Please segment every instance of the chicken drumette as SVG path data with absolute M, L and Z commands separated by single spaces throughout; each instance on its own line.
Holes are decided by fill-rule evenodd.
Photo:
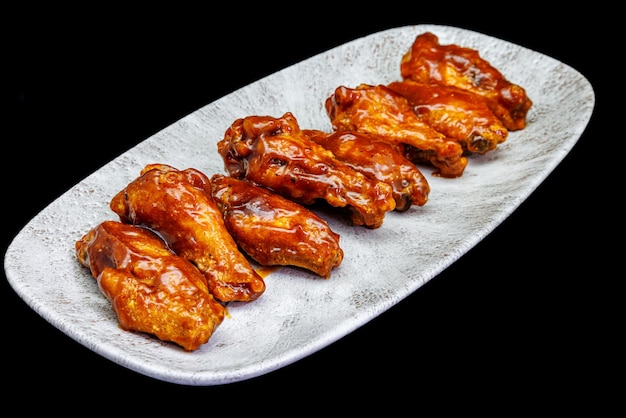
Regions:
M 339 245 L 340 236 L 331 230 L 326 221 L 305 207 L 264 187 L 255 185 L 248 181 L 215 173 L 211 178 L 211 183 L 214 199 L 224 215 L 225 225 L 235 240 L 244 251 L 261 265 L 270 266 L 295 266 L 307 269 L 323 277 L 328 278 L 332 269 L 340 265 L 343 258 L 343 252 Z
M 444 177 L 457 177 L 461 176 L 468 162 L 461 145 L 455 140 L 447 137 L 419 119 L 406 98 L 384 85 L 372 85 L 362 84 L 354 88 L 339 86 L 324 104 L 334 131 L 357 131 L 372 134 L 396 146 L 415 163 L 428 163 L 434 166 L 437 170 L 434 174 Z
M 206 278 L 191 262 L 174 254 L 156 234 L 142 227 L 113 221 L 104 221 L 76 242 L 76 254 L 81 264 L 89 268 L 101 291 L 111 303 L 122 329 L 152 334 L 164 341 L 171 341 L 190 351 L 198 348 L 208 341 L 223 320 L 225 311 L 223 306 L 209 293 Z
M 526 116 L 532 104 L 524 88 L 507 80 L 500 71 L 483 58 L 476 50 L 452 44 L 446 45 L 441 45 L 437 36 L 429 32 L 417 36 L 410 48 L 402 57 L 400 68 L 402 78 L 408 79 L 427 84 L 437 84 L 453 86 L 471 91 L 485 98 L 486 102 L 492 111 L 510 131 L 523 129 L 526 125 Z
M 191 168 L 179 170 L 164 164 L 148 164 L 141 172 L 139 176 L 111 199 L 110 207 L 123 222 L 145 226 L 158 232 L 175 253 L 193 262 L 207 278 L 209 289 L 215 298 L 223 302 L 239 301 L 245 302 L 257 299 L 265 290 L 264 280 L 254 269 L 248 260 L 240 250 L 225 226 L 222 214 L 213 199 L 209 178 L 201 172 Z
M 348 209 L 352 224 L 375 228 L 380 227 L 387 212 L 394 210 L 395 206 L 391 187 L 386 183 L 369 178 L 336 158 L 333 153 L 315 142 L 302 132 L 293 114 L 287 112 L 282 117 L 258 116 L 250 116 L 238 119 L 228 128 L 223 139 L 218 142 L 218 151 L 225 163 L 225 169 L 233 177 L 246 180 L 267 188 L 276 193 L 306 205 L 312 204 L 319 200 L 325 200 L 330 206 Z

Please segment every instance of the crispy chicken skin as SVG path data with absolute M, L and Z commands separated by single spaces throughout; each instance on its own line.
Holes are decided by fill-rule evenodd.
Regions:
M 89 268 L 101 291 L 111 303 L 122 329 L 152 334 L 164 341 L 174 342 L 186 350 L 193 351 L 208 341 L 224 318 L 225 308 L 209 293 L 206 280 L 202 273 L 189 261 L 174 254 L 156 234 L 144 228 L 115 221 L 104 221 L 76 242 L 76 254 L 81 264 Z
M 412 162 L 419 163 L 424 162 L 433 165 L 437 170 L 432 174 L 452 178 L 461 176 L 468 162 L 461 146 L 458 142 L 442 134 L 419 119 L 406 98 L 384 85 L 375 85 L 361 84 L 355 88 L 351 88 L 344 86 L 337 87 L 334 93 L 325 100 L 325 107 L 334 131 L 357 131 L 375 135 L 396 146 L 406 145 L 413 148 L 409 154 Z
M 275 193 L 264 187 L 255 185 L 249 181 L 219 174 L 215 174 L 210 178 L 214 199 L 224 215 L 225 225 L 235 240 L 244 251 L 261 265 L 270 266 L 297 266 L 311 271 L 325 278 L 329 277 L 333 268 L 339 266 L 343 258 L 343 252 L 339 244 L 340 236 L 331 230 L 326 221 L 302 205 Z
M 429 32 L 417 36 L 409 50 L 403 55 L 400 66 L 402 78 L 408 79 L 427 84 L 438 84 L 454 86 L 471 91 L 484 97 L 492 111 L 510 131 L 523 129 L 526 125 L 527 113 L 532 106 L 532 102 L 527 95 L 525 89 L 508 81 L 501 72 L 480 56 L 476 50 L 452 44 L 446 45 L 441 45 L 437 36 Z
M 222 214 L 212 197 L 209 177 L 192 167 L 182 171 L 164 164 L 149 164 L 141 171 L 140 176 L 115 195 L 111 201 L 110 206 L 123 222 L 145 226 L 158 232 L 175 253 L 193 262 L 207 278 L 209 290 L 214 297 L 222 302 L 248 302 L 256 299 L 266 290 L 263 278 L 255 271 L 250 262 L 240 250 L 225 226 Z
M 430 189 L 429 183 L 417 166 L 410 161 L 395 147 L 389 143 L 373 135 L 354 131 L 337 131 L 329 133 L 318 130 L 303 130 L 307 135 L 314 141 L 332 152 L 339 159 L 368 176 L 387 183 L 392 186 L 393 194 L 396 204 L 395 210 L 400 212 L 408 210 L 412 205 L 423 206 L 427 202 Z
M 420 83 L 410 79 L 388 83 L 388 87 L 406 97 L 420 119 L 447 137 L 457 140 L 468 154 L 484 154 L 495 149 L 497 145 L 505 141 L 508 135 L 508 130 L 499 119 L 493 113 L 487 105 L 483 97 L 469 91 L 453 86 Z
M 302 132 L 293 114 L 287 112 L 282 117 L 260 116 L 250 116 L 236 120 L 226 131 L 223 139 L 218 142 L 218 151 L 224 161 L 226 171 L 234 178 L 245 179 L 304 205 L 312 204 L 319 200 L 323 200 L 333 207 L 345 208 L 348 212 L 353 225 L 360 225 L 370 228 L 377 228 L 382 225 L 385 214 L 395 208 L 391 187 L 386 183 L 373 180 L 337 159 L 332 153 L 313 141 Z

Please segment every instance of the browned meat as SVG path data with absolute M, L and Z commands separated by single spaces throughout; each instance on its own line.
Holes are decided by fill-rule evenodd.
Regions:
M 429 32 L 417 36 L 411 47 L 403 56 L 401 62 L 401 75 L 404 79 L 408 79 L 427 84 L 437 84 L 453 86 L 473 92 L 485 98 L 488 105 L 492 111 L 510 131 L 523 129 L 526 125 L 526 118 L 532 103 L 524 88 L 507 80 L 501 72 L 480 56 L 479 52 L 473 49 L 452 44 L 446 45 L 441 45 L 437 36 Z
M 207 278 L 210 291 L 214 297 L 223 302 L 239 301 L 245 302 L 257 299 L 265 290 L 264 279 L 254 270 L 249 261 L 240 250 L 225 226 L 222 214 L 212 197 L 210 182 L 206 175 L 199 171 L 191 168 L 180 171 L 165 164 L 150 164 L 143 169 L 138 177 L 117 194 L 111 201 L 110 206 L 123 222 L 146 226 L 158 232 L 177 254 L 193 262 Z
M 226 227 L 240 247 L 250 256 L 259 263 L 266 266 L 295 266 L 307 269 L 323 277 L 328 278 L 333 268 L 338 267 L 343 259 L 343 252 L 339 244 L 340 236 L 331 230 L 326 221 L 307 208 L 264 187 L 255 185 L 248 181 L 215 173 L 211 178 L 213 196 L 224 217 Z
M 145 228 L 113 221 L 106 221 L 91 230 L 76 242 L 76 254 L 81 264 L 89 268 L 100 289 L 110 302 L 118 318 L 121 329 L 153 334 L 161 340 L 174 342 L 187 350 L 195 350 L 208 341 L 223 320 L 225 311 L 223 306 L 215 300 L 208 290 L 206 278 L 191 262 L 174 254 L 158 236 Z
M 313 141 L 302 132 L 293 114 L 288 112 L 281 117 L 261 116 L 250 116 L 236 120 L 227 130 L 223 139 L 218 142 L 218 151 L 225 163 L 226 171 L 233 177 L 247 180 L 271 190 L 276 193 L 306 205 L 312 204 L 319 200 L 325 200 L 330 206 L 348 209 L 352 224 L 375 228 L 382 226 L 385 214 L 395 208 L 391 187 L 385 183 L 371 179 L 336 158 L 332 153 Z
M 413 205 L 423 206 L 427 201 L 430 190 L 430 186 L 420 170 L 395 147 L 389 143 L 373 135 L 354 131 L 337 131 L 330 133 L 314 130 L 303 130 L 307 135 L 316 142 L 332 152 L 338 158 L 357 170 L 372 178 L 388 183 L 393 188 L 393 194 L 396 204 L 395 211 L 406 211 Z

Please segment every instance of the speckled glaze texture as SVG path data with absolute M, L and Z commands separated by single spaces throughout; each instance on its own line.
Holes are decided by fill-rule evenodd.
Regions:
M 114 362 L 142 374 L 165 381 L 188 385 L 217 385 L 248 379 L 286 366 L 338 340 L 396 304 L 461 257 L 506 218 L 529 196 L 574 146 L 591 117 L 596 99 L 591 85 L 580 73 L 563 63 L 517 45 L 463 29 L 433 25 L 417 25 L 391 29 L 360 38 L 275 73 L 203 107 L 156 134 L 93 173 L 43 210 L 15 237 L 5 256 L 5 272 L 12 287 L 37 313 L 76 341 Z M 192 167 L 208 174 L 226 173 L 216 145 L 234 119 L 251 115 L 282 116 L 286 111 L 292 112 L 303 129 L 331 130 L 323 102 L 341 84 L 352 88 L 362 83 L 377 84 L 399 80 L 400 59 L 418 35 L 428 30 L 436 34 L 442 44 L 452 43 L 476 49 L 511 81 L 524 87 L 533 103 L 525 130 L 510 133 L 507 141 L 485 156 L 471 158 L 461 179 L 434 178 L 429 167 L 421 167 L 432 188 L 427 205 L 403 213 L 389 212 L 381 228 L 373 230 L 349 225 L 333 212 L 321 214 L 340 235 L 345 257 L 342 264 L 325 280 L 303 270 L 283 266 L 266 277 L 267 290 L 259 300 L 246 304 L 230 303 L 229 315 L 207 343 L 195 352 L 186 352 L 173 344 L 162 342 L 151 336 L 120 330 L 114 312 L 86 268 L 78 263 L 73 244 L 90 229 L 104 220 L 117 218 L 108 207 L 111 198 L 137 176 L 146 163 L 166 163 L 180 169 Z

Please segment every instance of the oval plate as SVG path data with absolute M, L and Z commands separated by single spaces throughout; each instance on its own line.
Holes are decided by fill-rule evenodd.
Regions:
M 591 85 L 579 72 L 556 60 L 523 47 L 475 32 L 449 26 L 417 25 L 385 30 L 341 45 L 255 82 L 197 110 L 137 145 L 74 186 L 33 218 L 12 241 L 4 258 L 7 280 L 23 300 L 42 317 L 75 340 L 111 361 L 147 376 L 174 383 L 199 386 L 224 384 L 252 378 L 288 365 L 333 343 L 392 307 L 460 258 L 513 212 L 553 170 L 578 141 L 592 115 L 596 99 Z M 280 116 L 291 111 L 303 129 L 332 130 L 323 103 L 339 85 L 384 84 L 400 79 L 400 60 L 418 34 L 428 31 L 435 33 L 443 45 L 452 43 L 475 49 L 511 81 L 524 87 L 533 103 L 525 130 L 510 133 L 507 141 L 486 156 L 472 157 L 461 179 L 443 179 L 432 176 L 430 167 L 421 167 L 432 188 L 427 205 L 401 213 L 388 213 L 382 227 L 374 230 L 351 226 L 333 213 L 321 213 L 340 236 L 345 258 L 327 281 L 305 271 L 283 266 L 266 276 L 267 290 L 260 299 L 248 304 L 230 303 L 229 315 L 204 347 L 189 353 L 173 344 L 162 342 L 152 336 L 120 330 L 114 312 L 86 268 L 78 264 L 73 243 L 105 219 L 118 219 L 107 206 L 113 196 L 135 178 L 147 163 L 165 163 L 181 169 L 192 167 L 208 174 L 225 173 L 216 145 L 234 119 L 252 115 Z

